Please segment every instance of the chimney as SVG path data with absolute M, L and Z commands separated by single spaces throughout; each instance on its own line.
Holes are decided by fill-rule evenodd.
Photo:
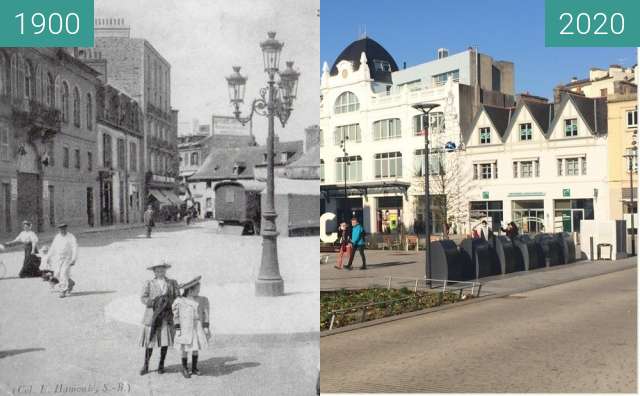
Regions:
M 448 57 L 449 52 L 448 49 L 444 48 L 439 48 L 437 51 L 437 59 L 442 59 Z
M 403 69 L 406 69 L 407 63 L 406 65 L 406 61 L 404 61 L 403 64 Z

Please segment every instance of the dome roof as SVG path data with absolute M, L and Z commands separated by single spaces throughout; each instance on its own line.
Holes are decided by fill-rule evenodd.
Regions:
M 376 81 L 391 83 L 391 72 L 398 71 L 397 64 L 391 55 L 377 42 L 370 38 L 366 37 L 353 42 L 342 51 L 335 61 L 329 74 L 334 75 L 338 75 L 337 64 L 344 60 L 352 62 L 355 71 L 360 68 L 360 60 L 362 52 L 366 53 L 367 61 L 372 78 Z M 389 63 L 390 71 L 378 70 L 374 67 L 374 61 L 380 61 Z

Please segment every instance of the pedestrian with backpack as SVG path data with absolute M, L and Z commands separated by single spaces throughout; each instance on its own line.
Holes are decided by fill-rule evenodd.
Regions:
M 349 270 L 352 270 L 352 265 L 356 250 L 359 252 L 362 260 L 362 266 L 359 268 L 362 270 L 366 270 L 366 259 L 364 251 L 365 247 L 365 232 L 362 226 L 359 222 L 357 218 L 351 218 L 352 229 L 350 246 L 351 244 L 351 252 L 348 264 L 345 268 Z

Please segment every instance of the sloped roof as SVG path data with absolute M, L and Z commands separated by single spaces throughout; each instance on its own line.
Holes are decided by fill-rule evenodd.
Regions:
M 320 146 L 313 146 L 310 150 L 303 154 L 296 160 L 287 165 L 286 168 L 314 167 L 319 167 L 320 161 Z
M 589 128 L 592 134 L 607 134 L 607 99 L 603 97 L 595 98 L 588 98 L 582 95 L 578 95 L 570 93 L 563 93 L 561 99 L 556 115 L 550 127 L 551 130 L 560 119 L 560 116 L 569 101 L 573 104 L 575 108 Z
M 340 54 L 336 59 L 329 74 L 334 76 L 338 74 L 337 64 L 341 61 L 345 60 L 351 62 L 355 70 L 360 69 L 360 60 L 362 52 L 366 53 L 367 60 L 372 80 L 391 83 L 391 72 L 398 71 L 398 67 L 394 59 L 385 48 L 371 38 L 366 37 L 355 41 L 348 45 Z M 374 60 L 386 61 L 390 64 L 391 71 L 375 70 L 374 64 Z
M 519 99 L 510 121 L 507 127 L 507 130 L 511 130 L 520 112 L 524 108 L 526 108 L 534 119 L 545 135 L 549 130 L 551 123 L 552 125 L 554 114 L 554 105 L 551 103 L 543 103 L 539 101 L 535 101 L 523 99 Z
M 487 105 L 483 105 L 482 107 L 493 124 L 500 137 L 503 137 L 505 134 L 511 118 L 514 112 L 512 108 L 508 108 L 496 107 Z

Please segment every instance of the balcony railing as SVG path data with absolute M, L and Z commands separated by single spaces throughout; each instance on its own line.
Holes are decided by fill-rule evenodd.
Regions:
M 53 132 L 57 132 L 61 130 L 62 120 L 62 114 L 60 110 L 42 104 L 34 100 L 26 99 L 19 99 L 13 98 L 11 101 L 13 122 L 19 127 L 23 128 L 28 127 L 32 127 L 32 129 L 41 129 Z

